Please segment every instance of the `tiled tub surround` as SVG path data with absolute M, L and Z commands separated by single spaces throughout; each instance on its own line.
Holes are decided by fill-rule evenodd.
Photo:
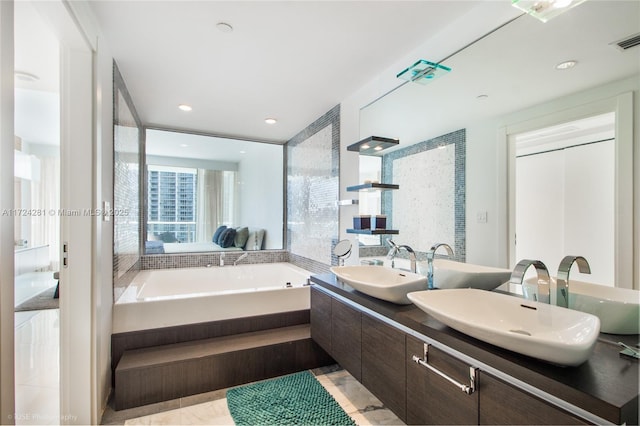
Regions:
M 142 127 L 141 123 L 137 116 L 133 103 L 115 61 L 113 65 L 114 79 L 114 198 L 112 207 L 115 213 L 113 217 L 114 231 L 113 275 L 114 281 L 114 295 L 116 299 L 127 285 L 140 267 L 140 259 L 141 211 L 140 207 L 141 191 L 141 158 L 143 158 Z
M 388 227 L 400 230 L 400 235 L 393 237 L 396 242 L 409 245 L 415 250 L 421 252 L 419 258 L 424 258 L 424 253 L 435 243 L 447 243 L 453 246 L 455 260 L 465 261 L 466 219 L 465 209 L 466 191 L 465 165 L 466 147 L 466 130 L 462 129 L 451 133 L 394 151 L 382 157 L 382 181 L 397 184 L 401 187 L 396 191 L 385 191 L 382 195 L 382 212 L 387 215 Z M 406 257 L 406 253 L 401 252 L 399 257 Z M 369 255 L 386 254 L 384 253 L 369 253 Z
M 340 124 L 339 120 L 340 106 L 338 105 L 317 120 L 293 138 L 287 142 L 287 247 L 293 255 L 326 265 L 331 265 L 331 255 L 332 243 L 339 235 L 337 202 L 339 195 L 339 172 Z
M 153 269 L 187 268 L 208 266 L 209 265 L 218 266 L 223 255 L 223 252 L 209 252 L 207 253 L 164 254 L 160 255 L 143 255 L 141 259 L 142 264 L 140 268 L 144 270 Z M 235 252 L 224 252 L 223 260 L 225 265 L 231 265 L 244 254 L 248 255 L 238 263 L 243 264 L 289 262 L 289 253 L 285 250 L 259 250 L 261 251 Z
M 242 264 L 221 267 L 217 266 L 159 270 L 144 270 L 140 272 L 114 306 L 113 319 L 113 332 L 118 333 L 216 321 L 251 316 L 309 309 L 309 288 L 305 285 L 311 273 L 288 263 L 264 263 L 262 264 Z M 285 283 L 291 283 L 292 287 L 287 287 Z

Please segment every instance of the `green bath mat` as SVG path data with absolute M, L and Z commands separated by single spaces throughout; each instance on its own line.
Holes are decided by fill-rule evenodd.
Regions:
M 354 422 L 309 371 L 298 373 L 250 385 L 239 387 L 227 391 L 227 401 L 230 412 L 237 425 L 356 425 Z

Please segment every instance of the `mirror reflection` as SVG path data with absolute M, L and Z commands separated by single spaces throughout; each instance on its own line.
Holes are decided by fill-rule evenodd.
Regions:
M 222 251 L 242 251 L 272 249 L 283 249 L 283 146 L 279 145 L 154 129 L 147 129 L 146 136 L 145 226 L 146 237 L 145 248 L 146 254 Z
M 637 50 L 617 48 L 617 42 L 638 32 L 640 6 L 638 2 L 587 2 L 545 24 L 523 15 L 444 61 L 453 71 L 425 86 L 407 82 L 360 111 L 360 138 L 372 135 L 399 138 L 401 148 L 436 139 L 462 129 L 466 132 L 466 233 L 464 237 L 468 262 L 492 266 L 512 267 L 518 256 L 549 257 L 545 262 L 554 276 L 563 254 L 595 246 L 589 259 L 606 259 L 606 275 L 594 276 L 575 274 L 576 279 L 610 285 L 631 285 L 629 255 L 633 249 L 614 230 L 614 220 L 630 216 L 630 205 L 621 194 L 620 188 L 632 189 L 632 172 L 622 170 L 631 167 L 620 155 L 633 141 L 631 137 L 619 138 L 617 133 L 600 139 L 596 131 L 588 138 L 571 128 L 576 121 L 617 112 L 620 94 L 638 90 L 639 64 Z M 591 174 L 570 177 L 584 185 L 577 186 L 567 180 L 566 185 L 553 187 L 569 195 L 566 209 L 558 210 L 556 202 L 540 195 L 517 189 L 516 177 L 521 178 L 526 169 L 516 162 L 517 146 L 516 135 L 537 133 L 542 144 L 553 136 L 591 144 L 605 138 L 617 155 L 597 156 L 596 162 L 578 158 L 574 143 L 553 147 L 565 160 L 569 159 Z M 432 175 L 406 180 L 393 197 L 408 193 L 420 207 L 409 212 L 393 200 L 389 213 L 392 227 L 401 231 L 393 240 L 423 252 L 429 250 L 429 237 L 406 231 L 414 228 L 406 221 L 451 214 L 442 210 L 422 189 L 444 176 L 432 167 Z M 516 200 L 526 201 L 554 217 L 569 215 L 563 225 L 566 229 L 552 241 L 540 234 L 540 227 L 525 224 L 526 218 L 516 212 Z M 615 170 L 605 180 L 618 182 L 617 193 L 591 197 L 594 186 L 588 183 L 605 179 L 593 170 Z M 559 170 L 543 160 L 551 155 L 534 157 L 542 162 L 534 167 L 540 175 L 530 178 L 533 184 Z M 585 217 L 590 205 L 606 199 L 610 215 Z M 585 238 L 593 236 L 593 223 L 600 223 L 598 231 L 607 230 L 601 239 L 608 242 L 586 245 Z M 607 126 L 625 134 L 631 121 L 622 123 L 615 114 Z M 417 155 L 409 155 L 409 162 L 420 165 Z M 559 66 L 569 59 L 576 61 L 573 67 Z M 548 127 L 556 130 L 554 135 L 543 134 Z M 590 224 L 578 232 L 575 228 L 578 224 Z M 543 252 L 541 247 L 552 247 L 552 253 Z M 581 167 L 600 162 L 597 167 Z M 571 233 L 581 238 L 571 240 Z

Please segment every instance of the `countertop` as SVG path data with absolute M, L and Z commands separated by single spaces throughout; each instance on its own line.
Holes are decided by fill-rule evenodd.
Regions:
M 312 283 L 343 297 L 393 321 L 475 359 L 521 381 L 614 423 L 638 424 L 639 376 L 638 360 L 631 359 L 618 355 L 621 349 L 616 343 L 620 341 L 634 347 L 640 339 L 640 335 L 614 335 L 601 333 L 590 359 L 578 367 L 560 367 L 503 349 L 468 336 L 453 329 L 434 319 L 414 305 L 398 305 L 371 297 L 357 291 L 340 281 L 332 274 L 321 274 L 311 276 Z

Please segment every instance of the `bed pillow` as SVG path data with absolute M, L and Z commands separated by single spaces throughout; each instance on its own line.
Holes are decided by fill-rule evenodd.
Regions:
M 236 230 L 233 228 L 228 228 L 224 230 L 223 231 L 219 239 L 218 245 L 222 247 L 223 248 L 228 248 L 234 245 L 234 242 L 236 234 Z
M 244 248 L 244 245 L 245 246 L 249 236 L 249 232 L 248 227 L 240 227 L 236 228 L 236 233 L 234 241 L 234 246 L 240 248 Z
M 226 225 L 222 225 L 217 228 L 213 235 L 212 242 L 219 245 L 219 243 L 220 237 L 223 231 L 227 229 L 227 227 Z
M 245 245 L 245 250 L 261 250 L 263 242 L 265 231 L 264 229 L 249 229 L 249 235 L 247 241 Z

